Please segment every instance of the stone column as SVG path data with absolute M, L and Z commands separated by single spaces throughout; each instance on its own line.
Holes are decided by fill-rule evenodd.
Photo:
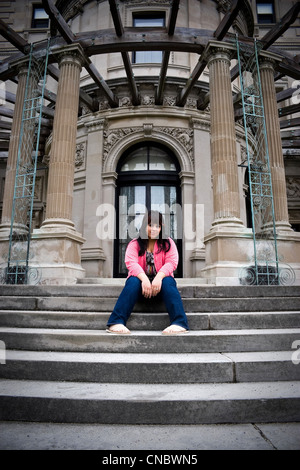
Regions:
M 240 218 L 240 191 L 239 187 L 236 133 L 230 72 L 230 58 L 235 51 L 232 44 L 211 41 L 207 47 L 206 54 L 209 69 L 210 89 L 211 137 L 211 158 L 213 185 L 213 204 L 212 225 L 204 240 L 206 251 L 206 265 L 201 274 L 216 285 L 238 285 L 241 266 L 246 264 L 249 251 L 249 236 L 245 233 L 246 229 Z
M 4 190 L 3 205 L 2 222 L 0 226 L 0 264 L 7 263 L 9 248 L 9 241 L 11 226 L 16 173 L 18 164 L 20 139 L 22 126 L 23 127 L 20 154 L 19 171 L 19 183 L 24 180 L 20 175 L 24 175 L 25 180 L 27 181 L 27 170 L 32 164 L 32 155 L 34 135 L 34 119 L 30 119 L 22 123 L 24 101 L 25 97 L 32 98 L 36 92 L 36 87 L 38 78 L 35 72 L 35 64 L 32 60 L 31 71 L 27 84 L 29 61 L 29 56 L 19 59 L 10 64 L 18 70 L 18 84 L 9 147 Z M 29 204 L 29 197 L 24 199 L 18 199 L 14 209 L 14 232 L 20 235 L 28 236 L 28 228 L 27 223 Z M 21 249 L 26 247 L 25 238 Z M 17 244 L 18 250 L 20 250 L 21 245 Z M 26 93 L 26 85 L 27 87 L 27 96 Z
M 234 114 L 232 94 L 230 72 L 230 64 L 231 50 L 222 47 L 215 48 L 211 51 L 208 63 L 210 82 L 211 133 L 211 151 L 213 186 L 214 212 L 214 220 L 213 225 L 220 224 L 232 225 L 241 224 L 240 215 L 237 156 L 236 147 L 236 138 Z
M 26 85 L 28 70 L 28 58 L 26 58 L 20 65 L 18 77 L 18 84 L 14 109 L 14 113 L 10 138 L 8 157 L 6 170 L 3 203 L 2 222 L 0 228 L 1 236 L 9 236 L 10 230 L 15 180 L 19 145 L 22 117 L 23 107 L 26 89 Z
M 265 119 L 268 145 L 270 165 L 272 178 L 273 198 L 274 203 L 275 221 L 277 230 L 291 230 L 289 222 L 287 198 L 285 172 L 280 131 L 280 126 L 278 114 L 278 109 L 274 79 L 274 61 L 266 57 L 261 57 L 260 71 L 261 83 L 263 98 Z
M 77 45 L 65 47 L 59 55 L 59 67 L 60 71 L 53 129 L 53 133 L 49 171 L 47 200 L 46 219 L 43 224 L 43 226 L 51 224 L 61 224 L 73 227 L 72 214 L 75 156 L 78 112 L 80 81 L 80 75 L 83 57 L 81 48 Z
M 78 113 L 80 80 L 80 72 L 84 58 L 82 48 L 76 44 L 62 47 L 57 53 L 60 71 L 54 120 L 49 170 L 46 217 L 40 229 L 34 230 L 31 245 L 34 251 L 34 260 L 42 270 L 42 283 L 47 284 L 71 284 L 76 283 L 77 279 L 84 276 L 84 270 L 81 265 L 81 246 L 84 242 L 82 235 L 76 231 L 72 219 L 73 192 L 75 164 L 76 142 Z

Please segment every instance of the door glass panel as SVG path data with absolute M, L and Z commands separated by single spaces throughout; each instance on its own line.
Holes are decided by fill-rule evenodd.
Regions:
M 177 192 L 175 186 L 151 186 L 151 209 L 156 210 L 162 213 L 164 218 L 165 226 L 165 235 L 170 237 L 176 241 L 179 235 L 178 230 L 178 205 L 176 204 L 177 200 Z
M 137 237 L 146 209 L 146 186 L 125 186 L 120 188 L 119 207 L 119 272 L 124 274 L 128 272 L 124 261 L 126 248 L 130 240 Z

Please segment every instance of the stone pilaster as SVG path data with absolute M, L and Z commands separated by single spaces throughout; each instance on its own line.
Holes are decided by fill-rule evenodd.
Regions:
M 83 235 L 86 240 L 82 248 L 82 264 L 86 270 L 86 277 L 104 277 L 103 269 L 103 265 L 106 258 L 103 251 L 102 244 L 102 239 L 97 230 L 97 225 L 99 222 L 98 212 L 103 204 L 102 173 L 102 160 L 103 138 L 103 133 L 105 121 L 103 118 L 97 118 L 93 115 L 92 119 L 88 117 L 82 120 L 88 132 L 87 141 L 86 181 L 85 192 L 84 215 L 84 230 Z
M 278 109 L 274 79 L 274 61 L 265 57 L 261 57 L 260 72 L 265 118 L 268 145 L 270 165 L 272 178 L 273 196 L 274 203 L 275 221 L 277 230 L 291 230 L 289 222 L 287 198 L 285 172 L 280 131 L 280 127 L 278 113 Z

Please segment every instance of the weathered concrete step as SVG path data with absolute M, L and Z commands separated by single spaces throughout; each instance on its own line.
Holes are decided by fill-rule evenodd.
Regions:
M 300 297 L 289 297 L 285 298 L 277 297 L 242 298 L 183 298 L 183 304 L 186 312 L 236 312 L 247 311 L 251 312 L 270 311 L 300 311 Z M 105 312 L 112 312 L 117 298 L 109 297 L 57 297 L 3 296 L 0 305 L 1 310 L 45 310 L 68 311 Z M 153 312 L 165 311 L 164 303 L 151 299 L 136 303 L 134 311 Z
M 237 353 L 225 353 L 161 354 L 82 353 L 24 351 L 6 351 L 6 365 L 0 368 L 0 377 L 7 379 L 30 380 L 64 381 L 110 383 L 200 383 L 284 381 L 300 380 L 300 367 L 292 363 L 292 351 Z
M 27 297 L 58 297 L 97 297 L 118 297 L 126 280 L 118 280 L 118 286 L 115 283 L 103 285 L 72 285 L 68 286 L 40 285 L 33 286 L 29 285 L 0 285 L 0 297 L 10 296 Z M 241 298 L 288 297 L 296 297 L 300 298 L 300 286 L 211 286 L 187 285 L 184 280 L 177 279 L 177 285 L 182 297 L 209 298 Z
M 129 335 L 116 335 L 107 333 L 102 330 L 97 331 L 93 330 L 47 329 L 14 328 L 2 327 L 0 331 L 0 338 L 5 344 L 7 350 L 30 350 L 87 352 L 140 353 L 180 353 L 242 351 L 281 351 L 291 349 L 293 342 L 300 339 L 300 329 L 270 329 L 220 330 L 190 331 L 189 333 L 177 336 L 165 336 L 156 331 L 137 331 Z
M 188 424 L 274 422 L 293 422 L 300 421 L 300 397 L 299 382 L 279 382 L 216 384 L 105 384 L 67 382 L 19 381 L 2 379 L 0 383 L 0 420 L 5 421 L 11 420 L 70 423 L 135 424 Z
M 237 312 L 215 313 L 187 313 L 189 324 L 191 330 L 245 329 L 278 328 L 300 328 L 300 312 L 289 312 Z M 100 312 L 80 312 L 36 311 L 14 310 L 12 311 L 0 310 L 0 325 L 7 327 L 48 328 L 90 329 L 94 330 L 105 329 L 110 313 Z M 169 323 L 169 318 L 167 313 L 139 313 L 135 312 L 131 316 L 128 323 L 128 327 L 133 330 L 163 330 Z

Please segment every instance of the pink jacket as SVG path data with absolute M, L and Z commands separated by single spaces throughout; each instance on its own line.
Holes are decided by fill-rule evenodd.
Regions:
M 157 243 L 155 244 L 154 249 L 154 262 L 157 273 L 162 272 L 167 276 L 173 276 L 173 272 L 176 268 L 178 263 L 178 253 L 176 245 L 174 241 L 169 237 L 169 241 L 171 245 L 169 251 L 167 252 L 162 251 L 158 253 Z M 125 263 L 127 267 L 128 271 L 128 277 L 133 276 L 137 276 L 146 270 L 146 251 L 143 256 L 138 256 L 139 249 L 139 245 L 137 239 L 133 239 L 128 245 L 126 250 L 125 257 Z

